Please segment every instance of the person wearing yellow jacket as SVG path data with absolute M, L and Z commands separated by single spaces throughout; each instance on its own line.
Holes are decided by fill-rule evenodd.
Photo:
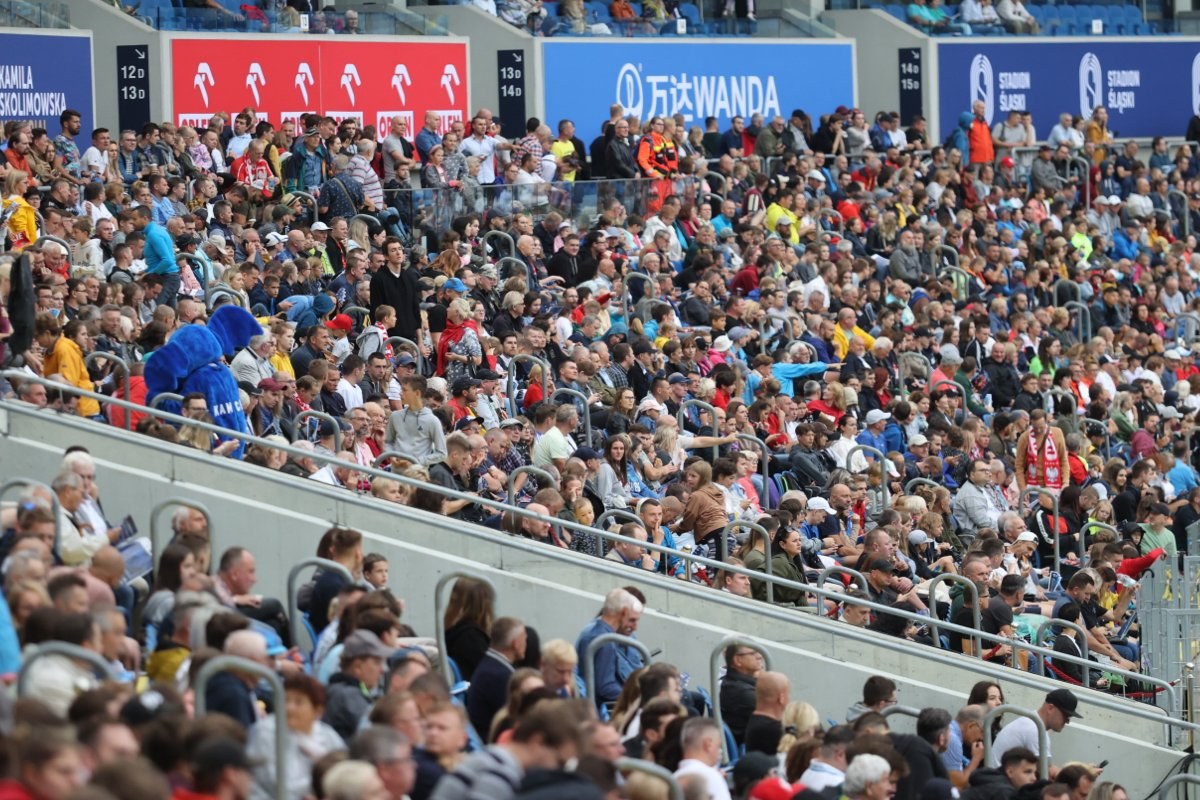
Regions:
M 36 212 L 23 196 L 30 186 L 30 178 L 28 173 L 18 170 L 10 170 L 5 180 L 4 200 L 0 201 L 4 213 L 8 215 L 7 225 L 8 237 L 11 243 L 11 252 L 17 253 L 34 243 L 39 237 Z
M 862 339 L 869 352 L 874 346 L 874 337 L 857 326 L 856 314 L 852 308 L 844 308 L 838 313 L 833 340 L 838 360 L 844 360 L 849 350 L 849 339 L 856 336 Z
M 92 349 L 92 343 L 85 324 L 77 320 L 69 322 L 61 330 L 56 319 L 48 314 L 38 315 L 35 325 L 35 337 L 46 353 L 43 364 L 43 375 L 48 377 L 59 373 L 70 385 L 90 391 L 96 391 L 95 383 L 90 379 L 84 361 L 84 351 Z M 92 418 L 101 415 L 99 403 L 94 399 L 80 397 L 78 403 L 78 415 Z

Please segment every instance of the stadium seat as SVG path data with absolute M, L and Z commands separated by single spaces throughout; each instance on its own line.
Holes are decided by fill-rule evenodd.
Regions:
M 612 20 L 607 5 L 599 0 L 595 0 L 592 2 L 588 2 L 586 5 L 589 23 L 602 23 L 606 24 Z
M 547 18 L 556 18 L 558 15 L 558 2 L 555 0 L 551 0 L 543 3 L 543 8 L 546 12 Z
M 703 25 L 699 8 L 695 5 L 690 3 L 686 3 L 679 6 L 679 12 L 687 22 L 689 32 L 693 32 L 697 33 L 703 30 Z

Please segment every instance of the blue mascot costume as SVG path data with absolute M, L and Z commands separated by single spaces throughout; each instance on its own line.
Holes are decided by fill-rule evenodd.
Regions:
M 240 402 L 240 391 L 235 378 L 223 359 L 248 345 L 250 337 L 262 334 L 262 327 L 250 313 L 239 307 L 226 305 L 213 312 L 207 327 L 193 324 L 182 327 L 173 334 L 167 344 L 152 354 L 145 365 L 145 378 L 149 400 L 166 391 L 184 395 L 195 393 L 203 394 L 215 425 L 245 433 L 251 432 Z M 244 451 L 244 441 L 240 441 L 232 456 L 240 459 Z M 179 414 L 178 404 L 164 404 L 164 409 Z M 225 442 L 230 437 L 220 437 Z

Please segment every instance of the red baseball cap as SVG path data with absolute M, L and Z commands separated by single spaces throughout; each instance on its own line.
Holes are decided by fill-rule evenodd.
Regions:
M 770 776 L 759 781 L 747 795 L 747 800 L 791 800 L 796 793 L 804 788 L 801 784 L 792 785 L 779 776 Z
M 353 329 L 353 321 L 349 315 L 345 314 L 338 314 L 326 323 L 327 328 L 337 329 L 348 332 Z

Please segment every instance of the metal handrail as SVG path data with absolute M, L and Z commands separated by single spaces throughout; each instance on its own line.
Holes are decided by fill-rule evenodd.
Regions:
M 764 660 L 764 669 L 771 670 L 771 656 L 765 646 L 745 637 L 732 635 L 724 638 L 711 650 L 709 658 L 709 675 L 711 690 L 713 697 L 713 717 L 723 734 L 725 725 L 721 709 L 720 692 L 720 662 L 726 649 L 730 647 L 745 647 L 754 650 L 762 655 Z M 734 754 L 728 752 L 724 735 L 721 735 L 722 763 L 728 763 Z
M 940 280 L 948 276 L 952 284 L 952 292 L 957 293 L 959 284 L 962 286 L 962 297 L 956 299 L 964 301 L 970 296 L 970 282 L 974 279 L 973 275 L 960 267 L 954 266 L 943 268 L 942 272 L 946 275 L 939 274 L 936 279 Z
M 607 522 L 611 519 L 622 519 L 626 522 L 634 523 L 644 526 L 644 522 L 638 515 L 631 511 L 624 509 L 607 509 L 598 516 L 593 523 L 593 527 L 608 530 Z
M 550 386 L 550 377 L 551 369 L 549 363 L 540 357 L 531 354 L 519 353 L 513 356 L 510 363 L 513 367 L 517 364 L 526 362 L 539 365 L 542 369 L 542 379 L 543 397 L 549 400 Z M 506 384 L 506 398 L 509 405 L 510 416 L 517 416 L 516 393 L 516 369 L 509 367 Z
M 1091 425 L 1098 426 L 1103 433 L 1105 438 L 1105 458 L 1109 457 L 1111 453 L 1113 435 L 1109 428 L 1109 420 L 1102 420 L 1086 417 L 1083 420 L 1085 438 L 1090 438 L 1087 426 Z
M 890 490 L 888 484 L 886 467 L 887 461 L 886 454 L 873 446 L 862 444 L 856 444 L 847 452 L 845 466 L 846 470 L 852 472 L 850 465 L 852 456 L 860 451 L 873 454 L 877 457 L 880 468 L 882 470 L 880 487 L 882 495 L 882 506 L 884 510 L 890 507 Z
M 522 260 L 513 256 L 505 256 L 496 261 L 496 268 L 498 273 L 502 270 L 505 264 L 510 263 L 518 265 L 525 276 L 528 291 L 533 291 L 533 272 L 532 267 Z
M 930 392 L 939 392 L 943 386 L 951 387 L 961 399 L 961 412 L 964 416 L 968 413 L 968 406 L 969 402 L 967 390 L 960 384 L 953 380 L 942 379 L 934 383 L 930 388 Z
M 769 578 L 773 577 L 772 538 L 765 528 L 757 523 L 746 520 L 733 520 L 723 528 L 721 536 L 726 538 L 730 532 L 739 528 L 748 529 L 759 534 L 765 543 L 766 549 L 764 564 L 764 571 Z M 766 584 L 766 601 L 769 605 L 774 603 L 774 581 L 768 580 Z M 690 564 L 685 569 L 690 581 Z
M 714 437 L 720 438 L 720 430 L 717 421 L 716 409 L 713 405 L 697 398 L 689 398 L 682 402 L 677 413 L 677 421 L 680 431 L 684 430 L 685 412 L 688 407 L 697 407 L 708 412 Z M 715 461 L 719 456 L 719 445 L 714 444 L 712 447 L 712 456 Z
M 918 359 L 924 364 L 926 371 L 923 380 L 926 381 L 933 375 L 934 368 L 930 359 L 922 353 L 917 351 L 904 351 L 897 354 L 897 361 L 902 384 L 906 377 L 910 377 L 916 377 L 909 367 L 906 376 L 905 363 L 914 359 Z
M 1059 278 L 1052 286 L 1052 295 L 1056 303 L 1060 302 L 1060 289 L 1065 288 L 1069 290 L 1067 293 L 1071 296 L 1071 300 L 1078 301 L 1081 299 L 1081 291 L 1078 284 L 1066 278 Z
M 879 714 L 885 718 L 889 718 L 894 715 L 898 715 L 911 717 L 915 719 L 919 718 L 921 710 L 911 706 L 897 704 L 884 708 Z
M 653 655 L 645 644 L 634 638 L 616 633 L 605 633 L 598 636 L 589 643 L 582 657 L 581 665 L 587 697 L 600 708 L 601 703 L 595 692 L 595 659 L 599 649 L 608 643 L 623 645 L 637 649 L 643 658 L 643 666 L 649 666 L 653 661 Z
M 1069 312 L 1072 310 L 1078 311 L 1077 323 L 1077 327 L 1080 337 L 1080 342 L 1086 345 L 1091 339 L 1092 332 L 1091 327 L 1091 309 L 1085 304 L 1078 301 L 1068 301 L 1061 306 Z
M 197 511 L 205 517 L 209 542 L 211 547 L 213 537 L 212 524 L 212 515 L 207 506 L 200 502 L 178 497 L 172 497 L 161 501 L 150 511 L 150 538 L 152 558 L 159 558 L 164 550 L 159 535 L 159 522 L 164 511 L 173 507 L 181 507 Z
M 960 262 L 960 254 L 953 246 L 946 244 L 939 244 L 933 250 L 940 255 L 944 253 L 949 255 L 948 261 L 952 264 L 949 269 L 958 269 Z M 935 279 L 941 279 L 941 270 L 938 269 L 938 264 L 934 264 L 935 274 Z M 939 265 L 941 260 L 939 256 Z
M 818 221 L 822 221 L 827 217 L 831 217 L 836 218 L 836 230 L 839 236 L 843 234 L 845 229 L 845 224 L 843 216 L 837 210 L 830 208 L 821 208 L 819 214 Z
M 1006 713 L 1032 720 L 1036 726 L 1039 746 L 1038 758 L 1039 778 L 1048 779 L 1049 755 L 1049 745 L 1048 734 L 1045 724 L 1035 712 L 1014 705 L 1002 704 L 985 712 L 981 721 L 981 725 L 984 735 L 984 764 L 991 764 L 992 737 L 993 739 L 991 721 Z
M 380 453 L 372 462 L 372 466 L 379 469 L 383 469 L 382 464 L 386 461 L 395 458 L 402 458 L 412 462 L 417 465 L 421 464 L 420 459 L 413 455 L 397 450 L 387 450 Z
M 931 637 L 937 647 L 941 648 L 940 633 L 938 627 L 940 621 L 936 611 L 937 606 L 935 591 L 937 586 L 944 582 L 956 583 L 965 586 L 969 593 L 972 610 L 972 628 L 978 631 L 982 630 L 978 591 L 973 581 L 960 574 L 942 572 L 935 577 L 927 584 L 927 590 L 931 612 L 929 622 Z M 982 650 L 978 636 L 971 636 L 972 657 L 982 658 Z M 954 621 L 952 615 L 950 621 Z
M 35 488 L 42 488 L 49 495 L 51 503 L 51 510 L 54 517 L 54 554 L 60 553 L 61 535 L 61 523 L 62 509 L 57 496 L 50 485 L 36 480 L 17 477 L 5 481 L 0 487 L 0 499 L 16 488 L 26 489 Z
M 1080 156 L 1074 156 L 1069 159 L 1069 165 L 1082 165 L 1082 171 L 1084 189 L 1083 190 L 1083 197 L 1085 206 L 1088 211 L 1092 210 L 1093 201 L 1091 187 L 1091 174 L 1092 164 L 1086 159 Z
M 147 405 L 152 408 L 158 408 L 161 403 L 168 400 L 178 403 L 182 406 L 183 396 L 177 393 L 171 392 L 161 392 L 154 397 Z
M 927 485 L 936 488 L 941 488 L 944 486 L 930 479 L 921 477 L 917 477 L 910 480 L 905 484 L 904 488 L 905 494 L 913 494 L 913 487 L 919 485 Z
M 30 249 L 39 247 L 46 242 L 51 242 L 63 248 L 66 260 L 69 267 L 73 267 L 71 245 L 65 240 L 56 236 L 43 233 L 29 247 Z
M 813 344 L 803 339 L 796 339 L 789 343 L 789 347 L 793 344 L 798 344 L 802 345 L 808 349 L 811 355 L 811 361 L 808 363 L 820 363 L 820 358 L 819 353 Z
M 351 585 L 356 581 L 351 571 L 343 565 L 330 559 L 312 557 L 296 562 L 288 572 L 287 579 L 288 624 L 292 645 L 299 649 L 304 630 L 298 603 L 298 588 L 296 584 L 300 574 L 307 568 L 312 567 L 335 572 L 342 575 Z M 313 649 L 309 651 L 309 656 L 314 651 L 322 631 L 314 631 Z
M 865 594 L 870 592 L 870 585 L 863 573 L 852 568 L 841 565 L 833 565 L 822 570 L 819 574 L 817 582 L 817 587 L 823 587 L 830 575 L 835 574 L 843 574 L 851 576 L 859 585 Z M 873 603 L 869 604 L 856 599 L 855 604 L 865 605 L 873 611 L 884 610 L 883 606 L 874 607 Z M 928 618 L 920 617 L 922 622 Z
M 311 409 L 299 412 L 294 419 L 294 423 L 298 431 L 299 431 L 304 420 L 311 418 L 316 418 L 329 423 L 333 426 L 334 432 L 335 454 L 342 452 L 342 435 L 340 425 L 336 419 L 331 415 L 325 412 Z
M 622 296 L 623 312 L 627 325 L 630 319 L 630 312 L 629 305 L 631 298 L 631 293 L 629 289 L 631 282 L 640 281 L 647 283 L 648 288 L 644 296 L 652 299 L 657 297 L 657 287 L 655 279 L 646 273 L 630 272 L 623 276 L 624 283 Z
M 685 800 L 684 792 L 672 773 L 661 766 L 645 760 L 622 757 L 613 762 L 618 771 L 635 771 L 649 775 L 662 781 L 667 785 L 668 793 L 668 800 Z
M 1174 789 L 1177 785 L 1186 783 L 1200 786 L 1200 775 L 1186 773 L 1182 773 L 1167 777 L 1159 789 L 1157 795 L 1158 800 L 1168 800 L 1170 791 Z
M 1096 528 L 1109 531 L 1116 535 L 1118 542 L 1121 537 L 1120 530 L 1111 525 L 1094 520 L 1089 520 L 1082 525 L 1080 529 L 1080 534 L 1086 538 L 1086 534 L 1089 529 Z
M 454 571 L 441 576 L 435 586 L 434 598 L 435 634 L 439 655 L 439 667 L 448 685 L 453 686 L 455 682 L 446 640 L 446 631 L 444 621 L 444 588 L 449 582 L 464 578 L 484 584 L 490 589 L 494 600 L 496 596 L 495 585 L 491 580 L 481 575 L 468 573 L 463 571 Z
M 342 307 L 341 312 L 350 315 L 361 315 L 364 319 L 370 315 L 370 310 L 361 306 L 353 305 Z
M 223 672 L 240 672 L 256 676 L 260 680 L 265 680 L 270 684 L 274 699 L 274 709 L 273 713 L 275 725 L 274 737 L 276 774 L 275 800 L 286 800 L 288 796 L 287 783 L 284 777 L 287 763 L 287 742 L 289 734 L 283 680 L 276 671 L 249 659 L 227 655 L 220 655 L 209 660 L 201 667 L 194 680 L 193 687 L 196 719 L 202 717 L 207 713 L 206 688 L 212 678 Z
M 416 342 L 401 336 L 392 336 L 385 340 L 385 347 L 392 347 L 394 352 L 396 348 L 396 343 L 412 349 L 414 357 L 417 363 L 418 370 L 423 373 L 425 370 L 425 357 L 423 352 Z
M 1045 646 L 1045 635 L 1048 630 L 1058 627 L 1068 627 L 1078 634 L 1076 641 L 1080 648 L 1081 653 L 1080 657 L 1085 661 L 1089 659 L 1088 631 L 1077 622 L 1072 622 L 1062 619 L 1046 619 L 1036 631 L 1033 641 L 1038 646 Z M 1038 656 L 1039 668 L 1044 675 L 1046 656 Z M 1082 683 L 1086 686 L 1090 685 L 1086 666 L 1082 671 L 1083 679 Z
M 1040 487 L 1032 487 L 1028 486 L 1018 495 L 1017 508 L 1024 507 L 1027 497 L 1035 495 L 1051 497 L 1052 503 L 1052 513 L 1054 556 L 1054 572 L 1061 572 L 1060 538 L 1058 528 L 1060 517 L 1059 494 L 1048 489 Z M 1080 541 L 1082 546 L 1082 535 Z M 1083 555 L 1081 550 L 1081 560 Z
M 551 488 L 556 482 L 552 474 L 543 469 L 532 465 L 524 465 L 512 471 L 508 477 L 506 487 L 506 494 L 508 506 L 516 506 L 516 493 L 515 480 L 518 475 L 525 474 L 531 474 L 545 482 L 544 488 Z
M 546 398 L 553 403 L 558 395 L 563 394 L 571 397 L 582 403 L 583 409 L 581 413 L 584 430 L 586 446 L 592 447 L 592 427 L 589 402 L 590 398 L 581 391 L 567 387 L 558 387 Z
M 627 538 L 620 535 L 508 506 L 503 503 L 367 467 L 358 467 L 359 471 L 369 477 L 386 477 L 416 488 L 423 488 L 453 500 L 465 500 L 550 524 L 600 537 L 610 542 L 633 544 L 651 551 L 679 557 L 715 572 L 721 570 L 756 580 L 764 580 L 763 573 L 655 544 Z M 268 445 L 291 456 L 310 458 L 322 464 L 337 462 L 336 457 L 268 442 L 250 433 L 220 427 L 212 424 L 192 421 L 174 414 L 153 410 L 147 414 L 174 424 L 192 424 L 201 429 L 247 442 Z M 60 388 L 67 393 L 134 410 L 142 409 L 131 403 L 14 370 L 0 371 L 0 378 L 29 380 Z M 1173 719 L 1159 706 L 1156 714 L 1137 703 L 1113 705 L 1101 702 L 1105 707 L 1118 709 L 1125 714 L 1166 724 L 1184 730 L 1200 730 L 1200 724 Z M 1145 675 L 1115 668 L 1108 668 L 1111 673 L 1159 687 L 1170 708 L 1178 708 L 1177 693 L 1171 682 Z M 846 600 L 841 593 L 771 575 L 766 578 L 782 586 L 806 592 L 832 602 Z M 871 601 L 855 599 L 854 603 L 877 613 L 885 613 L 921 624 L 928 624 L 927 616 L 880 605 Z M 341 502 L 370 506 L 370 501 L 328 486 L 311 486 L 308 491 L 336 491 Z M 851 625 L 838 635 L 869 643 L 880 644 L 879 637 L 862 635 Z M 1067 657 L 1030 645 L 1023 649 L 1073 663 L 1083 663 L 1077 657 Z M 1005 676 L 1012 683 L 1044 689 L 1043 684 L 1027 682 L 1018 670 Z M 765 613 L 781 620 L 796 621 L 794 616 L 773 614 L 773 607 L 755 604 L 754 613 Z M 973 660 L 961 660 L 950 654 L 945 654 L 946 664 L 969 669 Z M 941 628 L 968 636 L 979 632 L 947 622 Z M 1011 640 L 997 635 L 984 633 L 979 636 L 985 641 L 1011 645 Z M 19 405 L 0 400 L 0 407 L 9 406 L 17 413 L 30 411 Z M 529 552 L 548 554 L 543 545 L 529 543 Z M 506 536 L 507 546 L 523 549 L 521 541 Z M 77 425 L 86 430 L 87 421 L 62 420 L 62 424 Z M 492 536 L 490 532 L 468 528 L 467 535 Z M 941 652 L 931 650 L 925 657 L 939 660 Z M 726 597 L 705 595 L 716 602 L 724 602 Z M 670 584 L 678 590 L 685 582 L 672 580 Z M 612 575 L 628 575 L 614 566 Z M 597 562 L 592 568 L 604 570 L 606 565 Z M 107 425 L 105 434 L 113 435 L 116 431 Z M 156 443 L 151 441 L 144 444 L 153 448 Z
M 1180 216 L 1180 230 L 1181 238 L 1186 239 L 1191 235 L 1191 225 L 1189 203 L 1189 198 L 1185 193 L 1177 189 L 1172 188 L 1168 190 L 1167 194 L 1168 198 L 1177 197 L 1181 199 L 1183 212 Z M 1168 208 L 1170 207 L 1168 202 Z
M 481 244 L 485 249 L 483 254 L 486 258 L 486 248 L 490 239 L 494 237 L 499 238 L 506 239 L 508 244 L 508 249 L 507 254 L 510 256 L 514 255 L 517 251 L 515 240 L 507 231 L 499 230 L 490 230 L 481 236 Z
M 98 359 L 102 359 L 114 362 L 115 366 L 122 370 L 123 398 L 131 399 L 130 393 L 131 375 L 128 363 L 121 357 L 110 353 L 99 351 L 93 351 L 84 358 L 85 371 L 89 371 Z M 132 430 L 132 413 L 124 413 L 125 430 Z
M 287 193 L 294 196 L 294 198 L 305 201 L 310 207 L 310 211 L 312 218 L 312 223 L 318 221 L 319 212 L 316 198 L 311 193 L 298 189 Z
M 17 697 L 25 697 L 31 667 L 38 661 L 48 656 L 58 655 L 88 662 L 91 667 L 106 679 L 115 681 L 117 677 L 113 668 L 99 653 L 76 645 L 60 641 L 47 641 L 32 647 L 21 654 L 21 665 L 17 678 Z
M 760 499 L 761 509 L 770 510 L 770 493 L 769 474 L 770 452 L 765 443 L 755 435 L 743 433 L 736 433 L 735 438 L 739 441 L 744 441 L 759 449 L 762 453 L 761 462 L 761 474 L 763 482 L 763 495 Z
M 1184 337 L 1186 342 L 1190 343 L 1200 337 L 1200 313 L 1192 312 L 1183 312 L 1175 316 L 1173 327 L 1175 332 L 1176 340 L 1180 339 L 1179 328 L 1179 323 L 1186 321 L 1192 323 L 1191 325 L 1185 325 Z

